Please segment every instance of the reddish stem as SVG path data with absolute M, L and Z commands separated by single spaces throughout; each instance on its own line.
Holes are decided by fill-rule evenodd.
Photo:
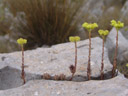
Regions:
M 115 75 L 117 64 L 117 58 L 118 46 L 118 31 L 117 29 L 116 42 L 116 46 L 114 58 L 113 64 L 112 75 L 112 79 Z
M 23 46 L 21 46 L 22 52 L 22 70 L 21 77 L 23 80 L 23 84 L 27 83 L 26 82 L 25 78 L 24 65 L 24 50 Z
M 75 42 L 75 70 L 73 74 L 72 72 L 72 76 L 70 80 L 72 80 L 74 75 L 76 71 L 77 63 L 77 42 Z
M 91 59 L 91 32 L 89 32 L 89 53 L 88 60 L 87 73 L 88 80 L 91 80 L 91 63 L 90 65 Z
M 101 67 L 101 80 L 105 79 L 104 78 L 104 71 L 103 73 L 104 65 L 104 36 L 103 38 L 103 43 L 102 50 L 102 54 Z

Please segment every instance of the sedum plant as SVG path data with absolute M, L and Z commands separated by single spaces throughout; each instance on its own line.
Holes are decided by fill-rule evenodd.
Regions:
M 74 42 L 75 44 L 75 65 L 72 65 L 69 67 L 72 74 L 72 77 L 69 79 L 72 80 L 74 75 L 76 71 L 77 63 L 77 42 L 80 41 L 80 37 L 78 36 L 73 36 L 75 37 L 72 36 L 68 38 L 70 39 L 69 40 L 70 42 Z
M 88 23 L 86 22 L 82 24 L 82 27 L 86 29 L 89 33 L 89 53 L 88 60 L 87 73 L 88 80 L 92 79 L 91 78 L 91 63 L 90 65 L 91 59 L 91 34 L 92 30 L 98 27 L 97 23 Z
M 62 74 L 58 75 L 54 75 L 53 77 L 53 80 L 66 80 L 66 75 Z
M 42 78 L 47 80 L 51 79 L 51 75 L 47 73 L 44 73 L 42 77 Z
M 54 75 L 53 79 L 58 81 L 59 79 L 59 75 Z
M 101 73 L 100 71 L 101 75 L 101 80 L 105 79 L 104 78 L 104 71 L 103 73 L 104 67 L 104 44 L 105 38 L 109 33 L 109 31 L 107 30 L 99 30 L 98 32 L 102 38 L 103 39 L 102 52 L 101 67 Z
M 112 77 L 116 76 L 115 75 L 117 64 L 117 59 L 118 45 L 118 32 L 120 28 L 124 27 L 124 23 L 123 23 L 119 21 L 111 20 L 111 26 L 115 27 L 117 31 L 116 40 L 116 45 L 114 57 L 113 66 L 112 73 Z
M 28 43 L 27 42 L 27 40 L 22 38 L 19 38 L 17 41 L 17 43 L 21 46 L 22 54 L 22 65 L 21 69 L 22 67 L 21 77 L 23 80 L 23 84 L 27 83 L 26 82 L 25 77 L 24 66 L 25 68 L 24 63 L 24 44 Z
M 62 74 L 60 74 L 59 77 L 60 80 L 65 80 L 66 79 L 66 75 Z

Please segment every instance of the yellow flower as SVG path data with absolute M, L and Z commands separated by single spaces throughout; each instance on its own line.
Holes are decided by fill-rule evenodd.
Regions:
M 27 40 L 22 38 L 19 38 L 17 41 L 18 44 L 21 45 L 28 43 L 27 42 Z
M 70 36 L 69 39 L 70 42 L 75 42 L 74 37 L 72 36 Z
M 127 69 L 128 67 L 128 62 L 126 65 Z
M 77 41 L 75 42 L 80 41 L 80 37 L 79 36 L 75 36 L 75 41 Z
M 124 27 L 124 23 L 123 23 L 119 21 L 111 20 L 111 26 L 115 27 L 117 30 L 118 30 L 123 27 Z
M 89 24 L 86 22 L 82 24 L 82 27 L 85 27 Z
M 117 22 L 115 20 L 111 20 L 111 25 L 114 26 Z
M 75 42 L 80 41 L 80 37 L 78 36 L 70 36 L 69 39 L 70 42 Z
M 82 24 L 82 28 L 83 27 L 89 31 L 90 32 L 92 32 L 90 31 L 98 27 L 97 23 L 88 23 L 86 22 Z
M 109 33 L 109 31 L 107 30 L 100 30 L 98 31 L 101 36 L 107 36 Z

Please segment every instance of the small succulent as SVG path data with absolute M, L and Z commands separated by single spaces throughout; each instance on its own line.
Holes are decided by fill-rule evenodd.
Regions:
M 56 75 L 52 78 L 55 80 L 60 80 L 60 76 L 58 75 Z
M 54 75 L 53 77 L 53 80 L 66 80 L 66 75 L 62 74 L 58 75 Z
M 65 80 L 66 79 L 66 75 L 62 74 L 59 75 L 60 80 Z
M 105 79 L 104 78 L 104 71 L 103 73 L 104 65 L 104 41 L 105 37 L 109 34 L 109 31 L 107 30 L 100 30 L 98 31 L 103 40 L 102 53 L 101 66 L 101 80 Z
M 43 75 L 43 79 L 44 79 L 48 80 L 52 78 L 51 77 L 48 73 L 44 73 Z
M 75 73 L 76 69 L 75 71 L 75 66 L 74 65 L 70 65 L 70 67 L 69 68 L 72 74 Z
M 115 27 L 117 31 L 116 40 L 116 45 L 114 57 L 113 63 L 112 74 L 112 78 L 115 76 L 117 64 L 117 59 L 118 45 L 118 32 L 120 28 L 124 27 L 124 23 L 123 23 L 120 21 L 111 20 L 111 26 Z
M 86 22 L 82 24 L 82 27 L 86 29 L 87 31 L 88 29 L 89 35 L 89 53 L 88 60 L 87 73 L 88 80 L 92 79 L 91 78 L 91 62 L 90 64 L 91 60 L 91 34 L 92 30 L 98 27 L 98 24 L 96 23 L 88 23 Z
M 25 68 L 24 63 L 24 44 L 28 43 L 27 42 L 27 40 L 22 38 L 19 38 L 17 41 L 17 43 L 21 46 L 22 54 L 22 70 L 21 77 L 23 80 L 23 84 L 27 83 L 26 82 L 25 77 L 24 66 Z
M 77 42 L 80 41 L 80 37 L 78 36 L 73 36 L 75 37 L 72 36 L 68 38 L 70 39 L 69 40 L 70 42 L 74 42 L 75 44 L 75 65 L 71 65 L 69 68 L 72 74 L 72 76 L 70 80 L 72 80 L 74 75 L 76 71 L 77 63 Z

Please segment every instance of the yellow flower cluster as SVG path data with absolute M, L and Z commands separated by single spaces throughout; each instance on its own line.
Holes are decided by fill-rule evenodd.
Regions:
M 128 62 L 126 65 L 127 69 L 128 67 Z
M 73 36 L 75 37 L 71 36 L 69 38 L 70 43 L 71 42 L 75 42 L 80 41 L 80 37 L 78 36 Z
M 82 24 L 82 28 L 83 27 L 89 31 L 90 33 L 91 31 L 92 30 L 98 27 L 98 24 L 96 23 L 88 23 L 86 22 Z
M 123 23 L 119 21 L 111 20 L 111 26 L 115 27 L 117 30 L 118 30 L 123 27 L 124 27 L 124 23 Z
M 21 45 L 28 43 L 27 42 L 27 40 L 22 38 L 19 38 L 17 41 L 18 44 Z
M 99 30 L 98 33 L 102 36 L 107 36 L 109 33 L 109 31 L 107 30 Z

